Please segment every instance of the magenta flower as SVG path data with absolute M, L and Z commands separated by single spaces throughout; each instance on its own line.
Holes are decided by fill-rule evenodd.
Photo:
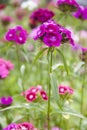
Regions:
M 21 130 L 23 129 L 24 130 L 34 130 L 34 126 L 30 123 L 28 122 L 24 122 L 19 124 Z
M 39 39 L 42 40 L 44 44 L 50 47 L 55 46 L 56 47 L 61 45 L 61 44 L 69 41 L 71 45 L 75 46 L 74 45 L 74 42 L 71 36 L 71 32 L 67 29 L 63 27 L 60 25 L 59 25 L 52 20 L 48 20 L 50 21 L 44 23 L 32 31 L 30 35 L 30 38 L 34 38 L 32 39 L 37 40 Z
M 5 26 L 9 25 L 13 20 L 12 17 L 8 16 L 3 16 L 1 19 L 2 24 Z
M 80 6 L 78 10 L 74 13 L 73 14 L 74 17 L 78 19 L 85 20 L 87 20 L 87 7 Z
M 2 79 L 7 77 L 9 75 L 9 71 L 14 69 L 14 65 L 9 61 L 6 60 L 2 58 L 0 58 L 0 78 L 2 78 Z
M 0 100 L 0 105 L 1 107 L 6 106 L 8 106 L 12 104 L 13 100 L 14 99 L 10 96 L 8 97 L 1 97 Z
M 58 87 L 58 90 L 60 95 L 70 94 L 70 95 L 74 93 L 74 91 L 71 87 L 67 86 L 64 86 L 62 85 Z
M 6 8 L 6 4 L 0 4 L 0 10 L 4 10 L 2 9 Z
M 54 127 L 50 130 L 63 130 L 57 127 Z
M 21 45 L 25 43 L 27 39 L 28 35 L 27 31 L 23 29 L 23 27 L 19 25 L 19 26 L 14 27 L 16 28 L 9 29 L 5 36 L 6 40 L 9 41 L 15 42 L 17 44 L 21 44 Z
M 39 85 L 35 87 L 32 87 L 27 90 L 20 95 L 25 96 L 25 98 L 28 102 L 37 101 L 35 100 L 39 99 L 39 97 L 44 100 L 48 100 L 48 97 L 46 93 L 42 88 L 43 87 Z
M 3 128 L 3 130 L 14 130 L 12 129 L 18 130 L 19 128 L 17 124 L 13 123 L 9 124 L 6 128 Z
M 54 15 L 55 14 L 51 11 L 47 9 L 41 8 L 40 8 L 36 10 L 30 15 L 30 19 L 31 18 L 37 21 L 42 23 L 47 21 L 53 17 Z
M 78 9 L 79 5 L 78 4 L 75 0 L 58 0 L 57 3 L 58 7 L 61 11 L 65 12 L 69 11 L 72 12 Z

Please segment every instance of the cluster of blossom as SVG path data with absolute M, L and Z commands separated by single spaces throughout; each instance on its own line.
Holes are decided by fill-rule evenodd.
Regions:
M 39 21 L 41 23 L 42 23 L 47 21 L 53 17 L 54 15 L 55 14 L 51 11 L 47 9 L 43 8 L 40 8 L 38 9 L 33 12 L 32 13 L 29 18 L 30 22 L 30 25 L 32 28 L 37 26 Z
M 0 100 L 0 107 L 6 107 L 12 104 L 13 100 L 14 99 L 10 96 L 6 97 L 1 97 Z
M 74 13 L 73 14 L 74 17 L 82 20 L 87 20 L 87 7 L 79 6 L 78 10 Z
M 74 93 L 74 91 L 71 87 L 67 86 L 60 85 L 58 88 L 58 91 L 60 95 L 70 94 L 70 95 Z
M 29 102 L 35 101 L 40 98 L 40 99 L 42 98 L 43 100 L 48 100 L 48 97 L 46 93 L 42 88 L 42 86 L 39 85 L 35 87 L 31 87 L 31 88 L 29 88 L 29 89 L 22 93 L 22 95 L 24 95 L 27 101 Z M 41 98 L 40 97 L 41 97 Z
M 14 68 L 14 66 L 11 62 L 6 60 L 2 58 L 0 58 L 0 77 L 1 79 L 6 78 L 9 74 L 10 70 L 13 70 Z
M 29 122 L 25 122 L 18 124 L 12 123 L 5 128 L 2 129 L 4 130 L 35 130 L 33 125 Z
M 4 26 L 8 25 L 13 21 L 12 17 L 8 16 L 3 16 L 1 19 L 1 21 Z
M 75 11 L 79 8 L 79 4 L 74 0 L 58 0 L 57 3 L 58 8 L 62 11 L 65 12 L 70 11 L 71 12 Z
M 24 44 L 26 41 L 28 37 L 28 34 L 26 30 L 24 29 L 23 28 L 23 27 L 19 25 L 20 26 L 17 26 L 13 28 L 9 29 L 5 36 L 6 40 L 9 41 L 15 42 L 17 44 Z
M 38 27 L 34 29 L 33 30 L 30 35 L 31 38 L 35 38 L 33 39 L 36 40 L 40 38 L 44 43 L 46 45 L 50 47 L 55 46 L 56 47 L 61 45 L 61 43 L 64 43 L 69 41 L 71 45 L 74 45 L 74 42 L 71 36 L 71 32 L 67 29 L 53 21 L 54 20 L 50 20 L 46 22 L 45 22 L 41 25 Z

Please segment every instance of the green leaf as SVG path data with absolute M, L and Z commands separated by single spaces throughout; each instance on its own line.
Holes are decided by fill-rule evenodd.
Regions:
M 68 67 L 64 56 L 62 52 L 60 51 L 62 50 L 57 49 L 57 50 L 61 57 L 63 61 L 65 69 L 67 73 L 68 76 Z
M 56 64 L 52 66 L 52 70 L 54 70 L 58 68 L 63 68 L 65 66 L 61 63 L 57 63 L 59 64 Z
M 58 92 L 58 89 L 57 80 L 53 73 L 50 74 L 51 84 L 53 97 L 57 103 L 59 107 L 60 108 L 61 108 L 60 101 L 60 96 Z
M 44 51 L 45 51 L 49 48 L 44 48 L 40 51 L 39 51 L 35 58 L 33 62 L 33 64 L 43 55 Z

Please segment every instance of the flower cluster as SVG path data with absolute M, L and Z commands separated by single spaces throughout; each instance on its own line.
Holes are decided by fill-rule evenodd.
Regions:
M 71 45 L 74 45 L 74 42 L 71 36 L 71 32 L 67 29 L 60 25 L 59 25 L 52 20 L 48 20 L 50 21 L 45 22 L 41 25 L 35 29 L 33 29 L 32 33 L 30 35 L 31 38 L 35 38 L 33 39 L 36 40 L 40 38 L 44 43 L 46 45 L 50 47 L 55 46 L 55 47 L 60 46 L 61 43 L 64 43 L 69 41 Z
M 22 26 L 16 26 L 16 27 L 9 29 L 5 36 L 6 40 L 9 41 L 15 42 L 17 44 L 24 44 L 26 42 L 28 35 L 27 31 L 25 29 L 24 30 Z
M 42 98 L 44 100 L 48 100 L 47 94 L 46 93 L 39 84 L 38 86 L 29 88 L 29 89 L 22 93 L 22 96 L 23 94 L 28 102 L 36 101 L 36 100 L 40 98 L 38 97 L 42 97 L 40 99 Z
M 8 16 L 3 16 L 1 19 L 2 24 L 5 26 L 9 25 L 13 20 L 12 17 Z
M 79 6 L 77 2 L 74 0 L 58 0 L 57 3 L 58 7 L 61 11 L 65 12 L 69 11 L 72 12 L 77 10 Z
M 12 104 L 13 100 L 14 99 L 10 96 L 8 97 L 1 97 L 0 100 L 0 107 L 6 107 Z
M 74 93 L 74 91 L 71 87 L 67 86 L 60 85 L 58 88 L 58 91 L 60 95 L 70 94 L 70 95 Z
M 6 60 L 2 58 L 0 58 L 0 77 L 1 79 L 5 78 L 9 75 L 9 71 L 14 69 L 14 65 L 9 61 Z
M 87 20 L 87 7 L 80 6 L 78 10 L 74 13 L 73 14 L 74 17 L 82 20 Z
M 25 122 L 18 124 L 12 123 L 5 128 L 2 129 L 4 130 L 14 130 L 12 129 L 17 130 L 34 130 L 34 126 L 29 122 Z
M 55 14 L 51 11 L 47 9 L 41 8 L 40 8 L 36 10 L 30 15 L 29 20 L 30 18 L 30 26 L 33 27 L 37 26 L 38 22 L 42 23 L 47 21 L 53 17 L 54 15 Z
M 5 4 L 0 4 L 0 10 L 2 10 L 7 6 Z

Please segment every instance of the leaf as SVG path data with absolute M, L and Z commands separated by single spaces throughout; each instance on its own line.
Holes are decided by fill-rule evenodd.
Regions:
M 77 73 L 85 63 L 81 61 L 82 62 L 78 63 L 74 70 L 75 73 Z
M 53 73 L 50 74 L 51 84 L 53 97 L 57 103 L 59 107 L 60 108 L 61 108 L 60 101 L 60 97 L 58 91 L 57 80 L 55 76 L 54 77 Z
M 58 49 L 57 50 L 59 54 L 60 54 L 64 64 L 65 69 L 67 73 L 68 76 L 68 67 L 64 56 L 62 52 Z
M 58 68 L 63 68 L 65 66 L 61 63 L 57 63 L 59 64 L 56 64 L 52 66 L 52 70 L 54 70 Z
M 40 51 L 39 51 L 35 58 L 33 62 L 33 65 L 39 58 L 40 57 L 41 57 L 44 52 L 45 51 L 49 48 L 44 48 Z

